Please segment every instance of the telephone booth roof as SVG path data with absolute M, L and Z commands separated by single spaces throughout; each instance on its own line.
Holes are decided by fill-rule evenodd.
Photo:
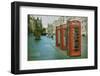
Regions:
M 61 28 L 66 28 L 68 26 L 65 24 L 60 25 Z
M 56 26 L 56 29 L 60 29 L 60 26 Z
M 68 22 L 72 25 L 76 25 L 80 26 L 81 22 L 82 21 L 76 20 L 72 20 Z

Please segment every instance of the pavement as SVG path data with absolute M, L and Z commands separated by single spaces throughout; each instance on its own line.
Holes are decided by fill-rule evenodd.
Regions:
M 82 49 L 81 56 L 79 57 L 71 57 L 67 55 L 67 50 L 65 50 L 65 51 L 60 49 L 60 48 L 55 46 L 55 36 L 54 39 L 50 38 L 49 38 L 46 36 L 41 36 L 41 39 L 39 40 L 35 40 L 34 36 L 32 35 L 34 34 L 29 34 L 28 37 L 28 59 L 29 61 L 34 60 L 53 60 L 57 59 L 55 60 L 60 59 L 76 59 L 80 58 L 78 59 L 82 58 L 80 59 L 87 58 L 87 52 L 86 39 L 84 38 L 86 38 L 85 36 L 82 40 L 83 45 L 82 43 Z

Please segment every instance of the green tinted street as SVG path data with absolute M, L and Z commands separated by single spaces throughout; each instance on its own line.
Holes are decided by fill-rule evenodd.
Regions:
M 67 53 L 67 50 L 62 50 L 59 48 L 55 46 L 55 37 L 54 39 L 50 38 L 49 38 L 46 36 L 41 36 L 41 39 L 39 40 L 35 40 L 35 36 L 34 38 L 33 34 L 29 34 L 28 39 L 28 60 L 47 60 L 62 59 L 71 59 L 82 58 L 86 58 L 87 56 L 87 50 L 86 52 L 87 46 L 85 45 L 86 43 L 86 39 L 85 38 L 87 37 L 83 37 L 82 40 L 83 45 L 82 43 L 82 49 L 81 56 L 79 57 L 69 57 Z
M 28 43 L 29 47 L 28 48 L 29 52 L 28 50 L 29 54 L 28 52 L 29 56 L 28 54 L 29 58 L 28 56 L 29 60 L 40 60 L 49 59 L 47 60 L 54 59 L 62 59 L 66 58 L 66 56 L 59 52 L 56 47 L 52 46 L 55 45 L 55 41 L 54 43 L 53 40 L 49 38 L 45 37 L 47 36 L 43 36 L 42 35 L 41 40 L 35 40 L 33 35 L 31 34 L 29 37 L 29 41 Z

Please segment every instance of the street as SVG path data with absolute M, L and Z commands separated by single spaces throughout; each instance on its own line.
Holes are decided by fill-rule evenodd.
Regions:
M 41 39 L 39 40 L 35 40 L 34 36 L 32 35 L 34 34 L 29 34 L 28 39 L 28 59 L 29 61 L 34 60 L 47 60 L 62 59 L 72 59 L 83 58 L 87 58 L 87 53 L 86 49 L 88 49 L 85 47 L 88 47 L 84 44 L 86 44 L 86 39 L 83 38 L 82 42 L 83 44 L 82 45 L 82 49 L 81 56 L 77 57 L 71 57 L 66 54 L 68 53 L 66 49 L 65 51 L 63 50 L 62 50 L 59 48 L 55 46 L 55 39 L 49 38 L 46 36 L 41 36 Z

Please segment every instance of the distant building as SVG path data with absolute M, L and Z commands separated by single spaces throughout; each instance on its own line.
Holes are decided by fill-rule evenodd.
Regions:
M 81 22 L 81 26 L 82 30 L 81 29 L 82 33 L 80 34 L 86 36 L 87 32 L 87 17 L 83 17 L 71 16 L 62 16 L 60 17 L 56 20 L 52 22 L 54 23 L 48 24 L 47 31 L 49 35 L 55 34 L 56 26 L 59 26 L 63 24 L 67 24 L 65 25 L 67 26 L 68 21 L 77 20 Z
M 53 34 L 53 25 L 52 24 L 48 24 L 47 30 L 48 34 L 48 37 L 51 37 Z
M 37 31 L 41 32 L 42 30 L 42 20 L 37 17 L 36 19 L 34 16 L 30 15 L 28 15 L 28 24 L 29 32 L 33 33 L 33 35 L 35 31 Z
M 28 24 L 29 32 L 34 33 L 35 28 L 36 24 L 36 20 L 33 16 L 29 15 L 28 16 Z

